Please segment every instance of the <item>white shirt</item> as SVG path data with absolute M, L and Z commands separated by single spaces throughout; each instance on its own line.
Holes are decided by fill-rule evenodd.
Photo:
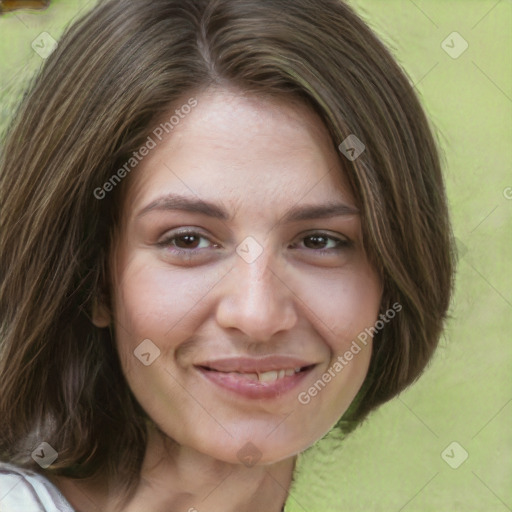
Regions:
M 54 484 L 41 475 L 32 471 L 27 470 L 11 464 L 0 462 L 0 512 L 76 512 Z
M 0 462 L 0 512 L 75 512 L 69 503 L 57 488 L 49 480 L 35 472 L 20 468 L 11 464 Z

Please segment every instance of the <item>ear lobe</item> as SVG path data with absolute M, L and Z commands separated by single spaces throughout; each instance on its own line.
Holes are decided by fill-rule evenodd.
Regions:
M 105 328 L 109 326 L 111 322 L 111 315 L 109 309 L 106 304 L 103 297 L 101 300 L 94 300 L 92 311 L 92 322 L 96 327 L 101 328 Z

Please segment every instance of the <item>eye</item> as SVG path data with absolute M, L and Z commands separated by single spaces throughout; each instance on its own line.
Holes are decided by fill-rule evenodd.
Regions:
M 189 258 L 194 257 L 204 250 L 210 247 L 216 248 L 220 246 L 212 242 L 206 237 L 197 231 L 191 230 L 184 230 L 171 233 L 165 236 L 163 240 L 159 241 L 156 245 L 167 249 L 172 253 L 179 256 L 183 256 Z
M 319 232 L 309 234 L 302 238 L 299 244 L 299 249 L 307 249 L 320 254 L 331 254 L 334 252 L 338 252 L 350 246 L 350 240 L 343 238 L 335 237 L 326 233 Z M 298 247 L 296 243 L 293 247 L 294 248 Z

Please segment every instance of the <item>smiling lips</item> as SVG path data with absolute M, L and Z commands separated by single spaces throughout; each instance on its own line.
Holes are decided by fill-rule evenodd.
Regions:
M 206 361 L 195 366 L 205 377 L 222 387 L 249 398 L 271 398 L 279 396 L 295 387 L 317 364 L 289 356 L 272 356 L 260 359 L 250 358 L 235 358 Z

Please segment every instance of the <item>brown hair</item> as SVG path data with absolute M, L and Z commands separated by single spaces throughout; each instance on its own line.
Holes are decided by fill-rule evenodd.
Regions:
M 309 104 L 322 118 L 336 146 L 353 133 L 367 148 L 354 162 L 339 154 L 361 209 L 365 249 L 384 280 L 382 312 L 398 301 L 403 310 L 375 337 L 370 369 L 361 391 L 339 424 L 347 432 L 373 409 L 396 395 L 419 376 L 431 357 L 440 337 L 453 288 L 454 250 L 438 151 L 423 111 L 411 85 L 387 49 L 353 11 L 339 0 L 114 0 L 102 2 L 68 30 L 30 88 L 12 122 L 0 158 L 1 213 L 0 218 L 0 458 L 33 467 L 30 453 L 41 440 L 53 445 L 60 457 L 47 471 L 79 478 L 104 472 L 112 482 L 122 482 L 128 490 L 137 477 L 145 450 L 145 415 L 131 393 L 122 373 L 110 330 L 96 328 L 90 321 L 93 302 L 108 292 L 108 258 L 119 211 L 119 189 L 100 201 L 93 194 L 144 142 L 157 120 L 184 96 L 212 85 L 229 85 L 253 93 L 297 98 Z

